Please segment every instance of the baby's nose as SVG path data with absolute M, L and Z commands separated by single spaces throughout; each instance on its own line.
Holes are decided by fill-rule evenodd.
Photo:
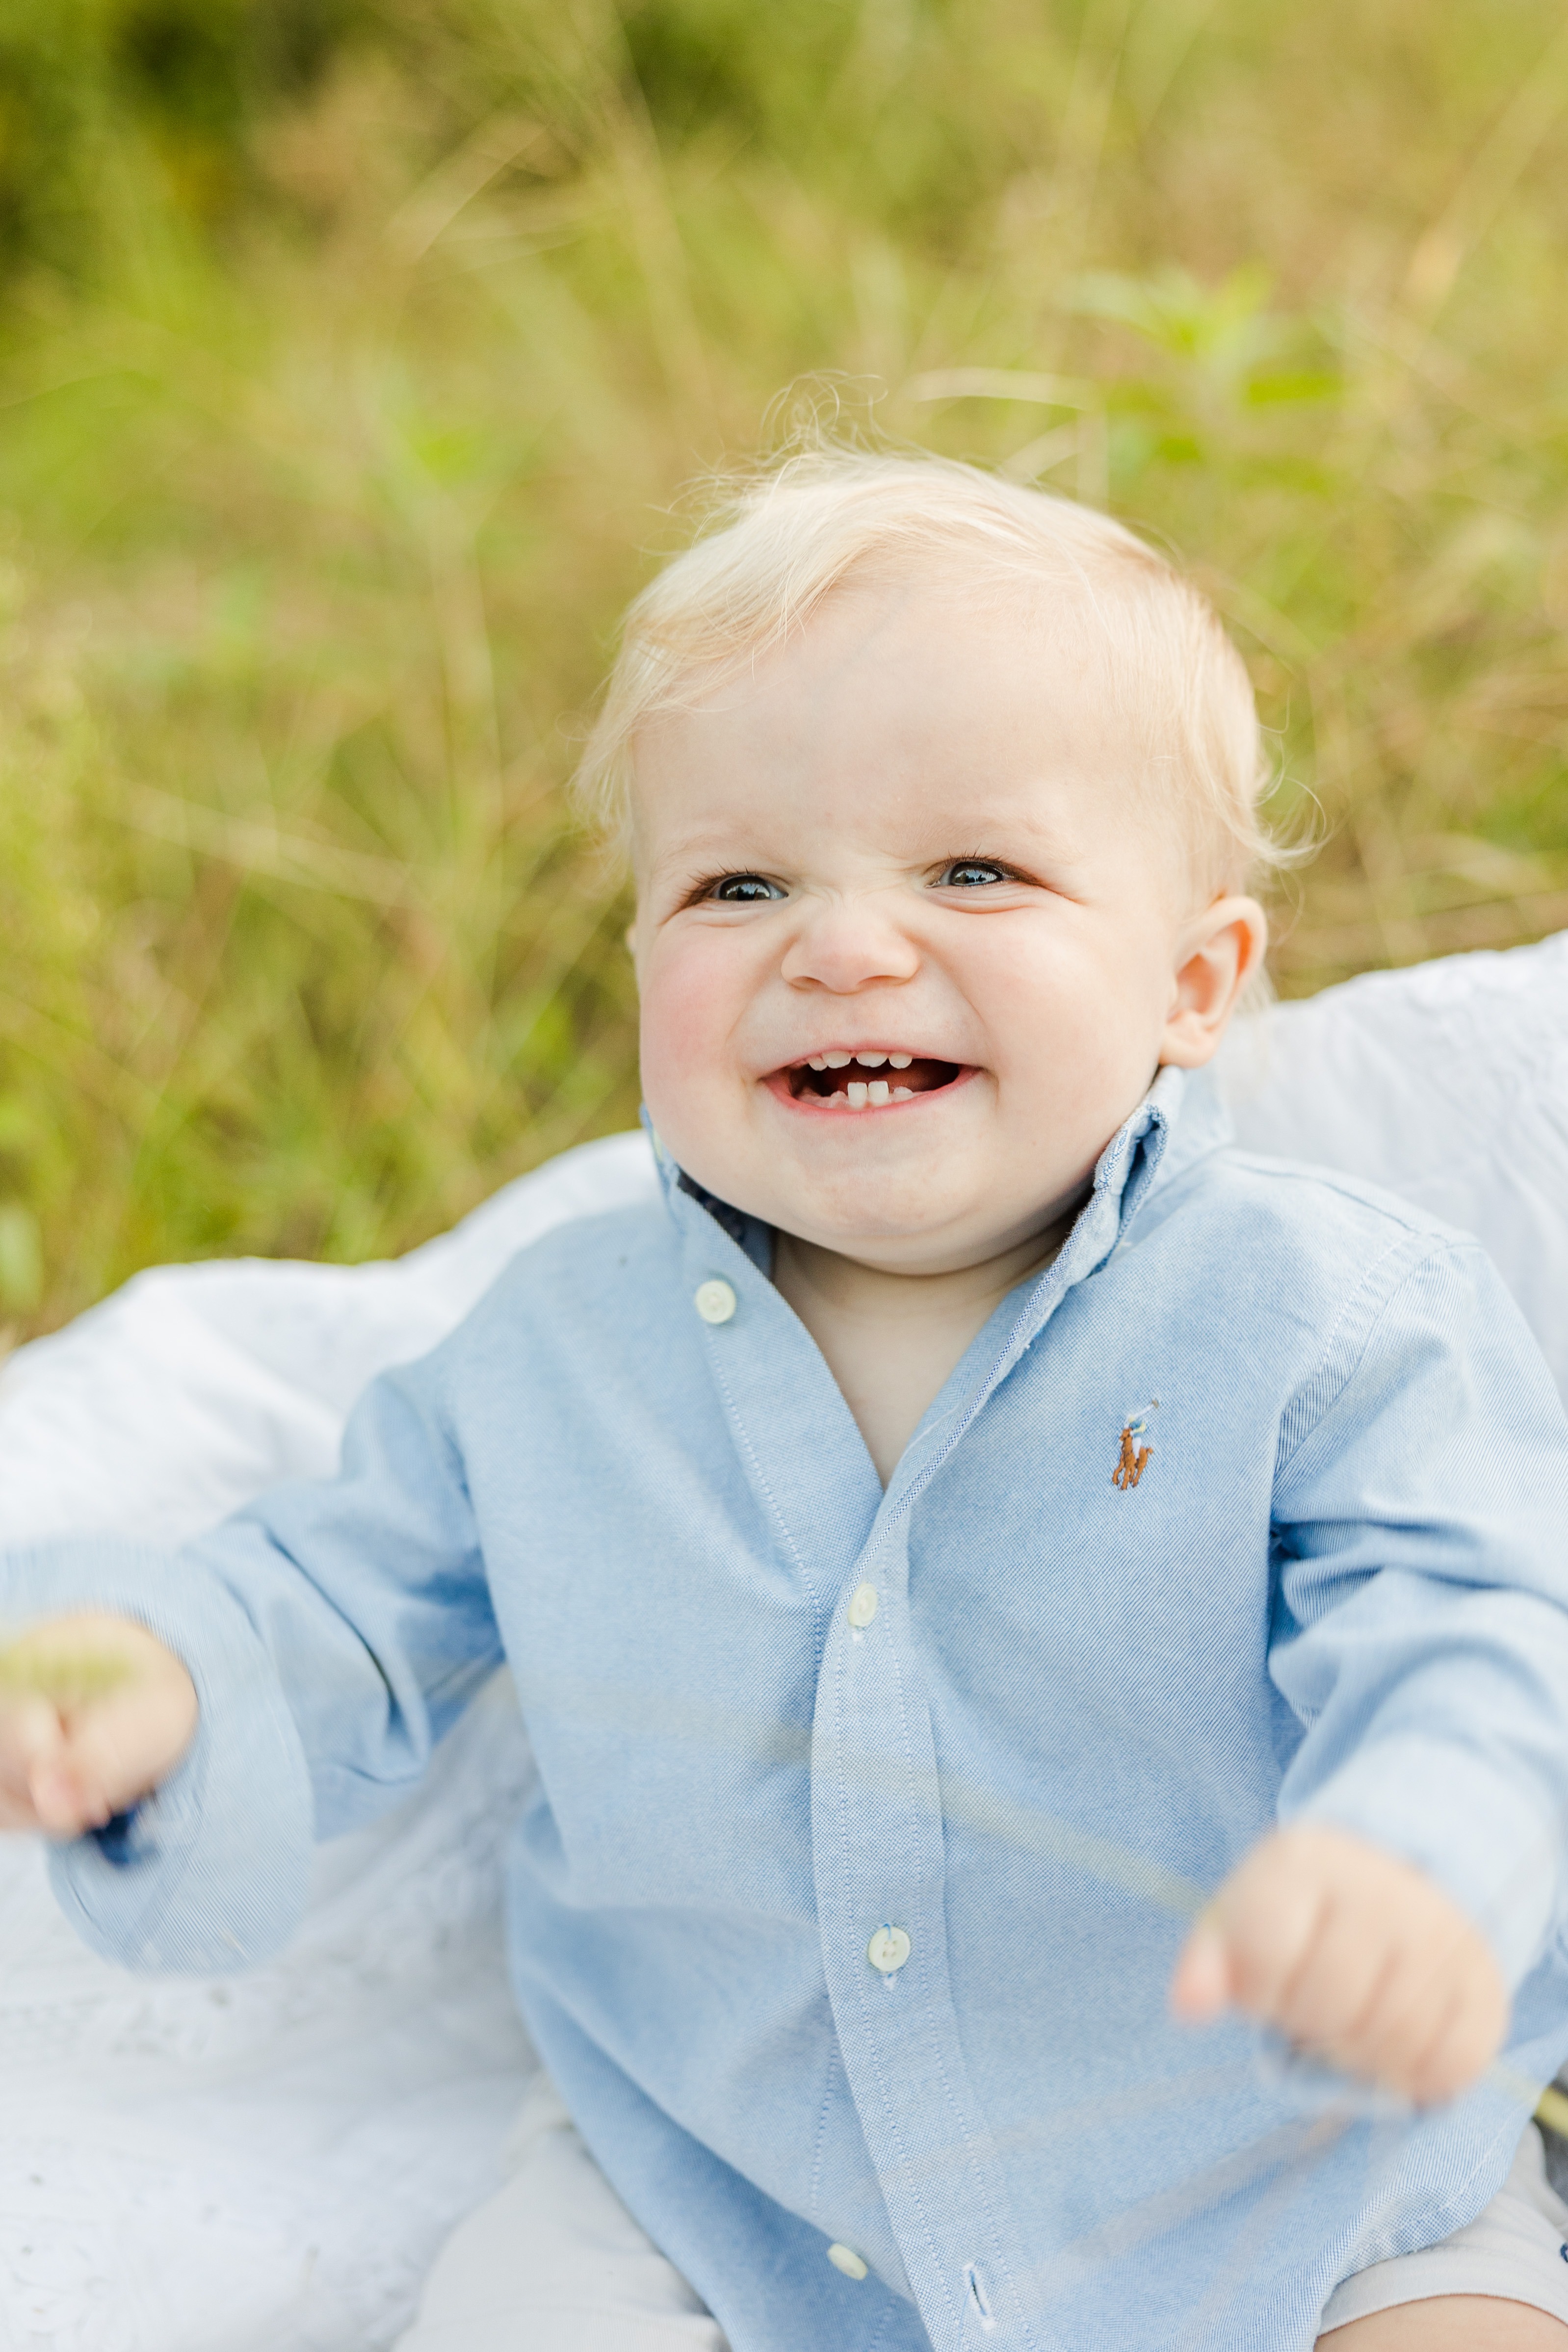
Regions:
M 919 947 L 886 908 L 868 898 L 824 904 L 809 911 L 787 949 L 781 966 L 782 976 L 792 985 L 824 988 L 835 993 L 851 993 L 878 983 L 902 982 L 913 977 L 920 966 Z

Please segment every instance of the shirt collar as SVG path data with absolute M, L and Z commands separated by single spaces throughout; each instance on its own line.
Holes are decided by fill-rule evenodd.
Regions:
M 1147 1099 L 1152 1100 L 1168 1082 L 1167 1119 L 1171 1130 L 1155 1179 L 1163 1190 L 1208 1155 L 1234 1141 L 1234 1127 L 1216 1070 L 1213 1065 L 1189 1072 L 1168 1066 L 1160 1072 Z

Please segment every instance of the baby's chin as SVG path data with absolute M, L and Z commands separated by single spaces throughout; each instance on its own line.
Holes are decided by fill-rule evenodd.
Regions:
M 907 1119 L 899 1112 L 844 1110 L 796 1119 L 768 1106 L 762 1119 L 725 1117 L 732 1107 L 721 1097 L 696 1104 L 673 1093 L 662 1107 L 650 1099 L 656 1129 L 678 1163 L 697 1184 L 724 1202 L 803 1242 L 889 1271 L 927 1275 L 977 1264 L 1016 1243 L 1042 1213 L 1037 1195 L 1046 1152 L 999 1135 L 988 1088 L 954 1088 L 951 1111 Z M 1064 1171 L 1062 1186 L 1069 1189 L 1079 1171 Z
M 706 1188 L 797 1241 L 889 1272 L 914 1275 L 944 1273 L 983 1262 L 1017 1239 L 1016 1225 L 999 1221 L 994 1193 L 983 1171 L 934 1170 L 930 1162 L 910 1169 L 835 1171 L 830 1178 L 791 1183 L 780 1181 L 789 1172 L 781 1169 L 732 1171 L 729 1189 L 716 1181 Z

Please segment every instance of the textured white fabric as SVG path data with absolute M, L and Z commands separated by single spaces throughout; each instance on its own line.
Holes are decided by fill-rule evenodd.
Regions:
M 528 1764 L 512 1710 L 497 1686 L 448 1743 L 416 1805 L 323 1853 L 310 1919 L 288 1953 L 272 1966 L 218 1983 L 134 1978 L 112 1970 L 79 1948 L 54 1909 L 36 1848 L 13 1840 L 0 1849 L 0 2342 L 11 2352 L 276 2352 L 384 2344 L 405 2315 L 447 2226 L 494 2186 L 496 2155 L 532 2058 L 504 1983 L 497 1908 L 496 1832 L 515 1811 Z
M 1227 1042 L 1220 1066 L 1239 1142 L 1252 1150 L 1327 1165 L 1387 1189 L 1481 1239 L 1528 1319 L 1564 1394 L 1568 1398 L 1568 931 L 1531 948 L 1455 956 L 1405 971 L 1365 975 L 1304 1002 L 1277 1007 Z
M 641 1133 L 584 1146 L 509 1186 L 455 1228 L 399 1261 L 346 1267 L 255 1260 L 159 1268 L 142 1275 L 59 1333 L 19 1350 L 0 1376 L 0 1542 L 16 1543 L 37 1534 L 131 1526 L 147 1536 L 183 1541 L 280 1477 L 331 1474 L 347 1411 L 377 1371 L 426 1352 L 458 1322 L 517 1250 L 564 1218 L 602 1213 L 658 1192 L 649 1152 Z
M 384 2352 L 411 2318 L 419 2280 L 451 2224 L 496 2189 L 505 2129 L 534 2065 L 505 1989 L 500 1950 L 496 1848 L 529 1769 L 515 1708 L 500 1683 L 452 1738 L 421 1792 L 376 1827 L 322 1850 L 312 1912 L 291 1950 L 267 1970 L 221 1982 L 131 1979 L 82 1952 L 52 1908 L 35 1846 L 0 1839 L 0 2352 Z M 256 1263 L 147 1273 L 61 1334 L 18 1352 L 0 1377 L 0 1543 L 101 1526 L 175 1539 L 206 1526 L 279 1475 L 330 1471 L 347 1406 L 375 1370 L 422 1353 L 458 1319 L 517 1247 L 558 1221 L 654 1196 L 651 1158 L 640 1134 L 587 1147 L 509 1188 L 458 1228 L 397 1264 L 343 1269 Z M 1243 1142 L 1368 1177 L 1480 1234 L 1568 1389 L 1568 934 L 1542 946 L 1371 977 L 1267 1015 L 1225 1054 L 1225 1083 Z

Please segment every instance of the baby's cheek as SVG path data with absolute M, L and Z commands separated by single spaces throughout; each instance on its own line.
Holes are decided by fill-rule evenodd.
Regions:
M 711 1114 L 711 1100 L 724 1066 L 724 1039 L 731 1024 L 724 1019 L 722 981 L 700 954 L 676 951 L 655 956 L 644 976 L 640 1019 L 640 1048 L 642 1087 L 656 1125 L 679 1154 L 678 1134 L 689 1119 Z

